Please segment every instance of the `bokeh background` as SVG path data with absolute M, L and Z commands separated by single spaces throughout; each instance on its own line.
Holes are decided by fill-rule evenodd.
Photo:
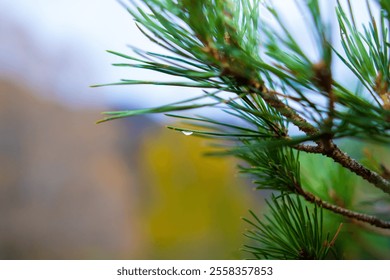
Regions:
M 247 209 L 260 209 L 253 191 L 245 181 L 236 174 L 235 163 L 231 160 L 202 157 L 208 149 L 206 141 L 168 130 L 164 127 L 169 120 L 162 117 L 140 117 L 96 125 L 102 111 L 150 106 L 162 104 L 194 93 L 170 88 L 138 87 L 127 88 L 113 87 L 90 89 L 91 84 L 114 82 L 120 78 L 141 76 L 138 72 L 122 71 L 109 65 L 119 60 L 104 50 L 127 51 L 127 43 L 155 49 L 137 30 L 129 14 L 114 0 L 36 0 L 1 0 L 0 8 L 0 259 L 230 259 L 243 258 L 239 249 L 244 241 L 242 234 L 246 226 L 239 217 L 247 215 Z
M 248 257 L 239 249 L 246 240 L 242 234 L 247 226 L 239 217 L 248 216 L 249 208 L 260 213 L 264 203 L 260 193 L 254 191 L 248 179 L 239 176 L 234 159 L 202 156 L 210 149 L 208 141 L 169 130 L 164 127 L 173 120 L 163 116 L 143 116 L 96 125 L 102 111 L 130 109 L 154 106 L 189 97 L 200 92 L 177 88 L 144 86 L 89 88 L 94 84 L 114 82 L 122 78 L 168 79 L 153 73 L 112 67 L 110 64 L 121 61 L 104 50 L 128 52 L 128 44 L 154 51 L 161 51 L 140 34 L 128 13 L 114 0 L 0 0 L 0 259 L 235 259 Z M 390 258 L 388 233 L 368 237 L 346 230 L 345 235 L 351 254 L 346 258 Z M 301 40 L 309 50 L 309 40 L 303 31 L 306 23 L 291 1 L 277 1 Z M 335 61 L 334 75 L 340 76 L 350 85 L 357 82 Z M 363 146 L 346 143 L 347 151 L 356 158 L 363 158 Z M 369 147 L 369 153 L 387 160 L 388 149 Z M 325 172 L 312 179 L 316 182 L 328 180 Z M 365 9 L 355 9 L 359 16 Z M 324 7 L 328 7 L 329 1 L 323 0 Z M 321 163 L 315 160 L 309 166 Z

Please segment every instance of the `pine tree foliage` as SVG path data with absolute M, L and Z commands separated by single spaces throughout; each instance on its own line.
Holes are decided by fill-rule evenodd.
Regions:
M 301 157 L 316 155 L 323 159 L 330 158 L 333 164 L 347 172 L 348 177 L 357 177 L 384 201 L 389 204 L 390 186 L 390 171 L 384 162 L 378 162 L 376 170 L 356 160 L 340 148 L 335 142 L 353 139 L 385 147 L 390 143 L 390 5 L 388 0 L 363 0 L 369 17 L 368 22 L 362 22 L 353 11 L 354 2 L 339 0 L 333 10 L 338 24 L 332 24 L 323 11 L 323 4 L 332 5 L 318 0 L 298 0 L 294 2 L 306 23 L 304 32 L 312 39 L 311 49 L 297 37 L 292 28 L 271 0 L 147 0 L 123 2 L 141 32 L 154 43 L 165 49 L 163 54 L 132 47 L 130 54 L 108 51 L 124 61 L 113 65 L 161 72 L 172 77 L 170 81 L 137 80 L 127 79 L 106 85 L 138 85 L 142 84 L 198 88 L 203 92 L 200 96 L 153 108 L 108 112 L 102 122 L 141 114 L 165 113 L 192 125 L 171 129 L 190 132 L 194 135 L 226 139 L 215 153 L 233 155 L 242 160 L 240 171 L 251 175 L 258 189 L 271 189 L 277 196 L 268 201 L 270 215 L 260 218 L 253 214 L 255 231 L 249 231 L 247 236 L 259 243 L 245 247 L 257 258 L 313 258 L 317 259 L 330 258 L 331 246 L 336 246 L 340 223 L 356 223 L 370 229 L 377 228 L 388 233 L 390 215 L 377 215 L 374 205 L 368 213 L 361 212 L 348 196 L 356 193 L 359 184 L 351 186 L 344 194 L 340 191 L 352 184 L 334 180 L 341 172 L 330 173 L 329 183 L 336 181 L 342 186 L 327 186 L 328 193 L 324 193 L 314 187 L 314 180 L 302 180 L 302 170 L 311 166 L 302 166 Z M 191 110 L 205 107 L 224 112 L 230 117 L 230 123 L 217 118 L 190 114 Z M 335 61 L 341 62 L 356 79 L 358 86 L 353 89 L 350 82 L 333 74 Z M 314 178 L 322 170 L 311 170 L 309 177 Z M 325 229 L 326 220 L 338 221 Z M 305 204 L 313 204 L 313 214 Z M 340 42 L 341 48 L 334 47 L 336 39 Z M 332 241 L 328 240 L 327 234 L 335 234 Z M 338 29 L 339 33 L 336 37 L 333 31 Z
M 279 198 L 272 197 L 272 203 L 267 201 L 270 211 L 270 216 L 266 215 L 264 221 L 260 220 L 252 211 L 251 213 L 253 220 L 244 219 L 255 228 L 247 232 L 246 236 L 255 241 L 255 245 L 245 245 L 245 250 L 252 254 L 257 259 L 313 259 L 324 259 L 328 257 L 337 236 L 330 240 L 329 236 L 323 236 L 322 221 L 323 217 L 322 210 L 315 206 L 311 213 L 308 208 L 304 206 L 298 197 L 283 196 Z

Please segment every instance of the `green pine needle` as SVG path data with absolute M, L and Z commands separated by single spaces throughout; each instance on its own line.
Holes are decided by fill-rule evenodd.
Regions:
M 320 260 L 330 258 L 335 238 L 331 241 L 328 234 L 324 236 L 322 209 L 315 206 L 311 210 L 301 202 L 300 198 L 293 196 L 283 195 L 278 198 L 273 196 L 271 201 L 267 201 L 267 204 L 270 209 L 269 215 L 265 215 L 264 219 L 260 219 L 257 215 L 250 211 L 251 219 L 244 218 L 244 220 L 254 228 L 246 232 L 245 236 L 249 238 L 251 242 L 244 246 L 243 250 L 251 254 L 254 259 L 278 259 L 297 260 L 301 259 L 312 260 Z

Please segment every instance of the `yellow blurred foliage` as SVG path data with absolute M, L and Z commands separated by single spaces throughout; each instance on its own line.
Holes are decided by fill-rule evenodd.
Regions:
M 147 134 L 141 153 L 144 159 L 142 166 L 147 182 L 148 189 L 142 192 L 142 203 L 140 207 L 141 219 L 148 248 L 145 257 L 149 259 L 236 259 L 242 257 L 241 246 L 244 241 L 243 232 L 246 225 L 240 218 L 247 215 L 248 209 L 253 208 L 252 191 L 244 181 L 237 178 L 236 162 L 231 158 L 208 157 L 203 154 L 211 148 L 206 146 L 207 140 L 163 129 Z

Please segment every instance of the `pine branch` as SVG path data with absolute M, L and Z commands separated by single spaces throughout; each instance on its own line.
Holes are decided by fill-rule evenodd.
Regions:
M 313 136 L 319 134 L 319 130 L 317 129 L 290 107 L 280 100 L 277 96 L 278 95 L 275 91 L 271 91 L 264 89 L 260 94 L 262 97 L 270 106 L 274 108 L 295 125 L 302 131 L 308 135 Z
M 347 154 L 339 149 L 337 145 L 331 142 L 331 146 L 328 148 L 321 147 L 321 154 L 331 158 L 336 162 L 340 164 L 354 173 L 361 177 L 386 193 L 390 194 L 390 181 L 385 179 L 377 173 L 365 167 L 352 158 Z
M 302 144 L 297 144 L 299 145 L 295 145 L 293 148 L 299 151 L 302 151 L 308 153 L 318 154 L 322 152 L 322 148 L 318 145 L 315 146 Z
M 261 151 L 255 150 L 254 146 L 247 151 L 237 151 L 236 156 L 242 159 L 248 163 L 251 167 L 241 167 L 242 172 L 254 175 L 258 179 L 254 181 L 258 186 L 259 189 L 271 189 L 280 191 L 283 193 L 295 193 L 300 195 L 308 201 L 345 217 L 355 219 L 373 225 L 377 227 L 390 229 L 390 222 L 384 221 L 374 216 L 356 212 L 337 205 L 332 204 L 321 199 L 309 192 L 304 190 L 301 181 L 300 176 L 298 156 L 294 156 L 291 149 L 285 148 L 265 148 Z M 324 147 L 319 147 L 303 145 L 299 145 L 299 150 L 312 151 L 320 154 Z M 249 142 L 243 142 L 249 145 Z
M 324 201 L 299 187 L 297 189 L 299 194 L 303 197 L 308 201 L 322 207 L 340 215 L 366 223 L 370 224 L 376 227 L 387 229 L 390 229 L 390 222 L 382 220 L 374 216 L 356 212 Z
M 178 81 L 163 81 L 121 80 L 118 85 L 148 84 L 191 87 L 216 90 L 201 97 L 154 108 L 105 113 L 109 116 L 102 121 L 149 113 L 167 113 L 207 107 L 218 108 L 243 122 L 245 126 L 224 123 L 213 118 L 178 116 L 184 120 L 197 122 L 202 129 L 192 129 L 170 128 L 200 136 L 223 138 L 235 141 L 228 152 L 245 161 L 250 167 L 241 167 L 241 171 L 254 175 L 259 188 L 280 191 L 283 195 L 295 193 L 314 205 L 315 211 L 319 206 L 352 220 L 386 230 L 390 228 L 390 223 L 377 217 L 353 211 L 326 201 L 303 189 L 300 174 L 299 151 L 323 155 L 390 195 L 390 171 L 384 166 L 378 169 L 371 170 L 352 158 L 334 143 L 335 139 L 354 137 L 384 143 L 390 143 L 390 70 L 389 66 L 390 48 L 389 38 L 390 16 L 390 6 L 387 1 L 377 0 L 381 7 L 380 21 L 375 20 L 369 6 L 370 21 L 368 25 L 363 25 L 364 32 L 357 31 L 358 18 L 354 16 L 351 2 L 346 0 L 351 14 L 349 18 L 338 0 L 336 12 L 340 30 L 340 39 L 345 55 L 334 49 L 330 39 L 332 33 L 322 13 L 318 0 L 296 2 L 306 20 L 318 56 L 314 60 L 299 43 L 270 0 L 261 5 L 260 0 L 249 1 L 243 0 L 180 0 L 142 0 L 145 10 L 133 2 L 129 10 L 141 32 L 153 42 L 169 51 L 172 55 L 158 54 L 132 48 L 137 57 L 111 52 L 131 62 L 118 63 L 114 66 L 150 70 L 185 79 Z M 310 237 L 316 242 L 305 244 L 310 234 L 306 232 L 307 226 L 316 232 L 322 230 L 322 215 L 308 216 L 299 201 L 283 200 L 280 204 L 275 198 L 269 205 L 274 217 L 279 223 L 272 222 L 267 226 L 257 219 L 261 232 L 252 234 L 250 238 L 267 244 L 269 249 L 248 247 L 255 256 L 287 258 L 322 258 L 334 244 L 340 228 L 332 241 L 326 240 L 328 247 L 323 248 L 318 235 Z M 332 58 L 335 54 L 348 67 L 371 96 L 361 95 L 343 87 L 332 74 Z M 260 7 L 271 14 L 279 29 L 259 17 Z M 302 133 L 297 138 L 288 133 L 289 124 L 295 125 Z M 220 97 L 222 92 L 233 93 L 233 98 Z M 310 245 L 315 243 L 318 251 L 312 253 Z M 325 98 L 328 104 L 323 104 L 318 100 L 318 96 Z M 206 102 L 203 98 L 213 98 L 215 102 Z M 299 228 L 297 236 L 289 232 Z M 312 141 L 314 145 L 306 145 L 306 141 Z
M 302 151 L 309 153 L 321 154 L 333 159 L 333 160 L 349 170 L 372 184 L 376 187 L 380 189 L 384 192 L 390 194 L 390 181 L 383 176 L 367 168 L 352 158 L 346 153 L 339 149 L 337 145 L 332 142 L 329 142 L 326 148 L 320 141 L 319 145 L 313 146 L 300 144 L 293 147 L 297 150 Z M 388 174 L 384 172 L 383 175 Z
M 316 205 L 311 209 L 304 205 L 299 197 L 292 195 L 284 195 L 278 197 L 272 196 L 272 201 L 265 201 L 270 208 L 270 215 L 264 215 L 264 219 L 260 219 L 250 210 L 251 219 L 244 218 L 242 219 L 255 228 L 252 230 L 248 230 L 245 236 L 254 241 L 256 244 L 249 244 L 244 246 L 244 250 L 250 253 L 257 259 L 289 259 L 294 260 L 299 259 L 314 260 L 325 259 L 330 257 L 331 250 L 338 236 L 341 226 L 339 226 L 331 241 L 329 233 L 325 235 L 323 229 L 323 213 L 322 208 Z
M 369 182 L 386 193 L 390 194 L 390 181 L 385 179 L 377 173 L 365 167 L 352 158 L 347 154 L 339 149 L 337 145 L 330 140 L 326 141 L 325 146 L 323 140 L 316 140 L 319 146 L 313 147 L 303 145 L 299 146 L 296 146 L 297 149 L 313 153 L 319 153 L 331 158 L 338 163 Z M 314 127 L 287 105 L 278 99 L 277 94 L 263 90 L 261 95 L 265 101 L 298 127 L 302 131 L 311 136 L 319 135 L 320 131 Z
M 289 106 L 287 105 L 278 98 L 279 93 L 266 89 L 262 82 L 251 78 L 242 77 L 242 73 L 237 73 L 236 69 L 227 66 L 224 70 L 230 74 L 230 79 L 235 78 L 242 85 L 246 84 L 246 86 L 261 96 L 268 105 L 274 108 L 289 121 L 290 121 L 309 136 L 318 137 L 322 132 L 316 128 Z M 320 153 L 333 159 L 333 160 L 369 182 L 386 193 L 390 194 L 390 181 L 386 180 L 375 172 L 368 169 L 353 159 L 343 152 L 329 139 L 329 135 L 324 134 L 321 140 L 316 140 Z M 331 88 L 331 74 L 322 74 L 327 69 L 324 65 L 318 67 L 315 81 L 320 84 L 320 87 L 327 91 L 329 95 L 329 116 L 327 122 L 328 129 L 332 127 L 333 121 L 335 97 Z

